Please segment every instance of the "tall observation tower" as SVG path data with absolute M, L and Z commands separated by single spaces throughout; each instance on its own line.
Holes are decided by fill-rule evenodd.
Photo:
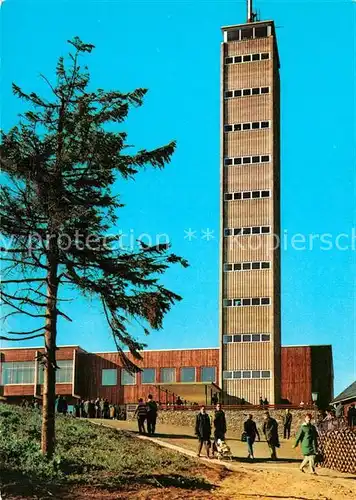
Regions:
M 280 93 L 279 60 L 274 21 L 258 21 L 252 10 L 252 1 L 248 1 L 247 22 L 244 24 L 222 27 L 223 39 L 221 50 L 221 182 L 220 189 L 221 203 L 220 268 L 220 384 L 224 393 L 224 402 L 234 403 L 241 399 L 256 404 L 261 396 L 272 404 L 280 401 L 281 367 L 280 252 L 279 248 L 280 224 Z

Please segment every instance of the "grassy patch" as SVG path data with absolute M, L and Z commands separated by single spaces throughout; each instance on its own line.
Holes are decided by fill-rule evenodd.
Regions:
M 51 488 L 61 486 L 87 485 L 111 489 L 148 485 L 164 487 L 171 486 L 188 489 L 210 489 L 212 485 L 197 473 L 197 463 L 188 457 L 161 448 L 150 442 L 138 440 L 127 433 L 93 425 L 85 421 L 59 415 L 56 421 L 56 453 L 52 460 L 48 460 L 40 454 L 40 444 L 41 414 L 35 410 L 0 404 L 0 471 L 2 471 L 2 483 L 31 484 L 35 488 Z

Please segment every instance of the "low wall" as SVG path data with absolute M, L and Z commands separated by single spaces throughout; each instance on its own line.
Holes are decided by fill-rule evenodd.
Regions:
M 243 431 L 243 425 L 246 420 L 249 413 L 252 414 L 258 428 L 259 432 L 262 432 L 264 409 L 254 409 L 250 410 L 244 409 L 226 409 L 225 412 L 228 431 L 240 436 Z M 157 421 L 157 430 L 159 433 L 159 424 L 179 426 L 186 426 L 194 429 L 196 416 L 199 410 L 189 409 L 166 409 L 159 411 Z M 291 410 L 292 416 L 291 436 L 294 436 L 304 420 L 307 410 L 301 410 Z M 279 434 L 282 439 L 283 435 L 283 416 L 286 410 L 280 409 L 270 409 L 269 412 L 272 418 L 276 419 L 279 425 Z M 133 411 L 127 411 L 127 420 L 135 419 Z M 207 410 L 208 414 L 213 418 L 214 410 Z

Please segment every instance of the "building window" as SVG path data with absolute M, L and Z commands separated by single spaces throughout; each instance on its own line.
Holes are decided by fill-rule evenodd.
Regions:
M 57 362 L 58 370 L 56 370 L 56 383 L 65 383 L 70 384 L 73 380 L 73 360 L 62 360 Z M 38 370 L 38 384 L 44 384 L 44 371 L 43 366 L 39 363 Z
M 141 373 L 141 383 L 144 384 L 153 384 L 155 383 L 156 373 L 155 369 L 153 368 L 145 368 Z
M 57 361 L 58 368 L 59 368 L 56 372 L 56 383 L 72 383 L 73 375 L 73 360 L 64 360 L 62 361 Z
M 225 193 L 224 196 L 224 201 L 242 200 L 249 199 L 255 199 L 266 198 L 271 197 L 271 191 L 269 190 L 255 190 L 253 191 L 245 191 L 233 193 Z
M 160 375 L 160 381 L 166 383 L 174 383 L 175 381 L 175 368 L 161 368 Z
M 271 156 L 269 155 L 257 155 L 253 156 L 238 157 L 230 158 L 225 158 L 224 160 L 224 164 L 225 166 L 238 165 L 255 163 L 263 163 L 270 162 L 271 160 Z
M 242 63 L 255 62 L 261 60 L 266 60 L 270 58 L 270 54 L 268 53 L 257 53 L 253 54 L 246 54 L 242 56 L 238 55 L 239 56 L 230 56 L 225 58 L 225 64 L 235 64 Z
M 256 306 L 261 306 L 270 305 L 270 298 L 268 297 L 257 297 L 252 298 L 244 298 L 224 299 L 223 302 L 223 306 L 226 307 L 235 307 Z
M 254 38 L 264 38 L 269 36 L 269 32 L 270 26 L 258 26 L 257 27 L 227 30 L 226 35 L 226 42 L 235 41 L 241 41 Z
M 194 367 L 183 367 L 185 368 L 181 368 L 180 373 L 181 382 L 187 382 L 185 383 L 191 382 L 195 382 L 196 380 L 196 371 Z
M 225 344 L 229 343 L 254 342 L 269 342 L 270 340 L 270 334 L 259 333 L 253 334 L 246 334 L 224 335 L 223 338 L 223 343 Z
M 214 367 L 202 367 L 201 372 L 201 381 L 204 382 L 212 382 L 212 383 L 216 381 L 216 368 Z
M 224 236 L 232 236 L 249 235 L 254 234 L 252 235 L 261 234 L 269 234 L 270 232 L 270 227 L 268 226 L 252 226 L 254 227 L 244 228 L 225 228 L 224 231 Z
M 267 26 L 262 26 L 260 27 L 255 27 L 254 30 L 255 38 L 260 38 L 269 36 L 268 35 L 268 31 Z
M 223 378 L 226 379 L 253 379 L 270 378 L 270 371 L 252 370 L 236 370 L 234 371 L 224 371 L 223 374 Z
M 117 385 L 117 369 L 103 369 L 102 372 L 102 380 L 101 385 L 104 386 L 113 386 Z
M 2 374 L 1 381 L 2 385 L 23 384 L 33 384 L 35 377 L 35 364 L 32 360 L 28 362 L 4 362 L 1 364 L 2 368 Z
M 124 386 L 132 385 L 136 385 L 136 373 L 131 373 L 124 369 L 121 369 L 121 385 Z
M 248 262 L 229 264 L 224 264 L 224 270 L 225 272 L 238 271 L 254 270 L 269 269 L 271 264 L 268 260 L 263 262 Z
M 270 91 L 269 87 L 255 87 L 251 88 L 246 88 L 242 89 L 230 90 L 225 91 L 224 95 L 225 99 L 235 98 L 240 97 L 249 96 L 253 96 L 270 93 L 268 92 Z

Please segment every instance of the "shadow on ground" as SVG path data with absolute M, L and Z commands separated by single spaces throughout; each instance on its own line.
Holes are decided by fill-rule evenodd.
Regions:
M 77 484 L 64 482 L 55 484 L 51 483 L 40 483 L 35 478 L 18 473 L 7 473 L 2 471 L 0 484 L 1 500 L 12 499 L 34 499 L 49 500 L 69 498 L 73 497 L 72 492 L 77 489 L 94 487 L 98 491 L 115 492 L 121 493 L 128 489 L 138 489 L 145 486 L 155 488 L 167 488 L 172 487 L 183 490 L 193 490 L 197 492 L 211 491 L 217 487 L 215 484 L 209 482 L 203 478 L 197 477 L 183 476 L 179 474 L 163 474 L 143 475 L 127 474 L 123 477 L 112 476 L 105 479 L 101 485 L 95 484 L 88 484 L 81 482 Z

